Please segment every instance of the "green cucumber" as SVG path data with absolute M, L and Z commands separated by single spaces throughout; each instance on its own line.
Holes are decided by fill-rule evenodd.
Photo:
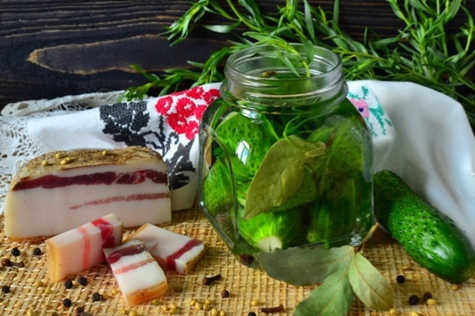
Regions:
M 467 236 L 454 223 L 451 219 L 432 206 L 427 203 L 420 197 L 397 175 L 393 171 L 384 170 L 374 174 L 374 212 L 379 221 L 415 262 L 438 277 L 452 283 L 457 284 L 465 282 L 475 274 L 475 250 Z

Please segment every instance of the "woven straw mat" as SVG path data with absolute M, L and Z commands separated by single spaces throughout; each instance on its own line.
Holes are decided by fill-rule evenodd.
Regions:
M 286 315 L 292 315 L 298 303 L 308 296 L 314 287 L 293 286 L 268 277 L 265 272 L 248 268 L 240 264 L 225 246 L 198 208 L 194 207 L 190 210 L 173 212 L 173 222 L 166 228 L 205 241 L 210 245 L 208 251 L 189 275 L 179 275 L 173 272 L 166 272 L 169 285 L 169 291 L 158 300 L 131 308 L 126 305 L 115 280 L 107 265 L 103 264 L 82 272 L 73 280 L 74 288 L 66 289 L 61 281 L 56 283 L 48 283 L 46 277 L 45 243 L 13 242 L 4 237 L 2 223 L 0 257 L 25 262 L 25 267 L 0 267 L 0 286 L 10 285 L 10 293 L 0 293 L 0 315 L 76 315 L 76 308 L 81 306 L 88 315 L 170 315 L 170 305 L 174 304 L 178 307 L 176 315 L 213 315 L 212 308 L 216 309 L 219 315 L 248 315 L 252 310 L 258 315 L 266 315 L 259 310 L 264 307 L 284 306 Z M 439 315 L 475 315 L 475 279 L 473 278 L 456 288 L 419 267 L 386 233 L 378 229 L 365 246 L 364 255 L 390 282 L 394 290 L 395 308 L 399 315 Z M 359 301 L 355 299 L 349 315 L 390 315 L 390 312 L 380 312 L 369 310 Z M 414 306 L 408 304 L 408 298 L 414 294 L 422 297 L 425 292 L 430 292 L 436 301 L 436 305 L 428 305 L 422 302 Z M 203 303 L 208 299 L 212 301 L 209 311 L 199 310 L 190 304 L 193 299 Z M 202 285 L 202 279 L 206 276 L 221 274 L 222 278 L 210 286 Z M 86 277 L 89 283 L 84 287 L 76 282 L 79 275 Z M 92 301 L 92 295 L 95 291 L 103 295 L 102 301 Z M 16 246 L 21 252 L 20 257 L 13 257 L 10 250 Z M 68 297 L 72 302 L 72 307 L 63 307 L 62 301 Z M 402 285 L 395 281 L 398 275 L 404 275 L 406 280 Z M 33 249 L 37 247 L 41 248 L 43 255 L 33 256 Z M 225 289 L 231 294 L 226 298 L 222 298 L 220 292 Z M 124 238 L 131 232 L 126 232 Z

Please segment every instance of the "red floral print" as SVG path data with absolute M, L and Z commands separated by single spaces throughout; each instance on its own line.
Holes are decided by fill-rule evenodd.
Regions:
M 162 115 L 166 116 L 166 121 L 173 130 L 180 135 L 184 135 L 189 140 L 193 139 L 199 131 L 199 121 L 202 117 L 204 112 L 209 104 L 215 100 L 219 95 L 219 89 L 213 89 L 205 90 L 200 86 L 185 91 L 174 93 L 164 97 L 159 98 L 155 106 L 156 111 Z

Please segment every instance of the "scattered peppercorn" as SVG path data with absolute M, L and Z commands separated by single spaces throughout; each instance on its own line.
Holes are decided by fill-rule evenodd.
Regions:
M 404 283 L 405 281 L 405 277 L 402 275 L 398 275 L 396 279 L 396 281 L 400 284 Z
M 10 286 L 6 285 L 3 285 L 1 289 L 2 293 L 3 293 L 5 294 L 10 293 Z
M 423 300 L 426 301 L 429 299 L 433 298 L 432 294 L 429 292 L 427 292 L 423 294 Z
M 64 283 L 64 287 L 67 289 L 71 289 L 73 286 L 73 282 L 69 279 L 67 279 Z
M 70 299 L 68 298 L 64 298 L 62 302 L 63 306 L 68 308 L 71 307 L 72 303 Z
M 239 259 L 240 263 L 246 266 L 250 266 L 254 260 L 254 257 L 250 255 L 246 254 L 242 254 Z
M 256 313 L 251 311 L 251 312 L 248 313 L 247 316 L 256 316 Z
M 92 301 L 100 301 L 102 298 L 100 294 L 96 292 L 95 291 L 92 295 Z
M 419 302 L 419 297 L 416 295 L 411 295 L 409 298 L 409 304 L 412 305 L 417 305 Z
M 221 291 L 221 297 L 224 298 L 228 298 L 230 294 L 228 290 L 224 289 Z
M 39 247 L 35 247 L 33 250 L 33 255 L 36 256 L 40 256 L 42 253 L 41 249 Z
M 76 307 L 75 310 L 76 314 L 80 314 L 80 313 L 84 312 L 84 307 L 80 306 Z
M 82 276 L 80 276 L 77 281 L 78 281 L 79 284 L 85 286 L 86 286 L 88 282 L 87 283 L 87 278 L 86 278 Z
M 11 255 L 16 256 L 14 257 L 20 256 L 20 250 L 16 247 L 15 247 L 11 249 Z

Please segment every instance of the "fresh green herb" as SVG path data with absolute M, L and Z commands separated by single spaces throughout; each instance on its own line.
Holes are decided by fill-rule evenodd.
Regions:
M 390 310 L 394 306 L 393 292 L 392 288 L 387 279 L 382 276 L 378 270 L 360 253 L 356 253 L 350 264 L 348 275 L 351 286 L 356 296 L 370 309 L 386 311 Z
M 230 1 L 200 0 L 193 3 L 189 10 L 169 27 L 166 34 L 171 42 L 177 44 L 186 38 L 193 28 L 200 25 L 201 18 L 206 15 L 214 15 L 227 22 L 220 25 L 201 25 L 211 31 L 230 34 L 229 45 L 215 52 L 203 63 L 189 62 L 196 70 L 170 69 L 165 71 L 162 77 L 147 74 L 136 64 L 133 68 L 144 75 L 149 82 L 142 86 L 129 88 L 122 97 L 127 100 L 145 97 L 150 88 L 161 88 L 160 95 L 189 85 L 194 86 L 211 82 L 221 82 L 224 78 L 222 67 L 223 63 L 229 55 L 258 43 L 276 45 L 284 49 L 286 58 L 293 55 L 285 43 L 292 42 L 303 43 L 307 48 L 313 44 L 328 47 L 341 57 L 345 74 L 347 80 L 376 79 L 395 81 L 410 81 L 432 88 L 454 98 L 463 105 L 472 123 L 475 124 L 475 85 L 469 76 L 475 65 L 475 49 L 474 45 L 475 29 L 474 19 L 462 0 L 388 0 L 388 4 L 395 15 L 405 24 L 395 37 L 382 38 L 371 30 L 366 30 L 361 40 L 354 39 L 338 26 L 340 1 L 335 1 L 333 12 L 326 12 L 320 7 L 314 7 L 304 0 L 302 8 L 297 0 L 287 0 L 284 6 L 277 6 L 277 12 L 262 14 L 256 1 L 250 0 Z M 465 22 L 457 32 L 449 33 L 447 25 L 456 17 Z M 230 35 L 238 29 L 243 31 L 241 35 Z M 308 57 L 302 61 L 308 63 L 311 50 L 307 49 Z
M 324 283 L 311 292 L 310 296 L 305 299 L 297 305 L 294 315 L 296 316 L 317 315 L 324 316 L 347 315 L 353 302 L 355 297 L 350 285 L 348 278 L 348 265 L 327 277 Z
M 307 164 L 311 164 L 320 156 L 325 155 L 325 144 L 321 143 L 315 143 L 306 141 L 294 135 L 290 135 L 286 138 L 280 139 L 270 147 L 265 156 L 250 185 L 248 192 L 243 215 L 244 219 L 249 219 L 262 213 L 271 211 L 276 207 L 282 206 L 286 201 L 298 191 L 302 184 L 305 174 L 308 174 L 305 168 Z M 314 195 L 308 194 L 307 196 L 313 199 Z M 302 204 L 310 201 L 301 200 Z
M 348 268 L 349 264 L 355 253 L 354 247 L 348 246 L 342 246 L 342 247 L 327 249 L 316 248 L 316 249 L 298 247 L 285 249 L 275 249 L 271 252 L 261 252 L 256 257 L 263 269 L 270 276 L 275 279 L 283 281 L 290 284 L 302 286 L 315 284 L 323 282 L 329 275 L 344 268 Z

